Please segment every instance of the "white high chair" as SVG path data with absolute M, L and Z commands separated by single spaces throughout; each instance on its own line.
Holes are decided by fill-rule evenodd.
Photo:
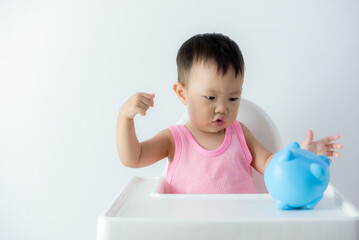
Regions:
M 359 211 L 330 184 L 327 189 L 322 200 L 311 210 L 299 210 L 285 211 L 276 209 L 274 201 L 266 191 L 262 176 L 253 169 L 258 194 L 168 194 L 165 178 L 167 167 L 160 177 L 148 178 L 134 177 L 127 186 L 114 200 L 99 217 L 97 229 L 97 240 L 142 239 L 168 240 L 197 239 L 264 239 L 269 240 L 294 239 L 359 239 Z M 242 99 L 239 114 L 239 120 L 247 126 L 259 141 L 268 149 L 274 152 L 283 147 L 277 130 L 273 122 L 264 111 L 250 101 Z M 188 118 L 186 114 L 180 119 L 179 124 L 184 124 Z

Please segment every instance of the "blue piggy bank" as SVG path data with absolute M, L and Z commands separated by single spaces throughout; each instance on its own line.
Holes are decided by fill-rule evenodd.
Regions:
M 265 184 L 270 195 L 275 199 L 277 208 L 282 209 L 291 209 L 304 207 L 308 209 L 312 208 L 321 200 L 328 185 L 330 176 L 329 169 L 330 161 L 326 156 L 318 155 L 306 150 L 300 148 L 300 146 L 297 142 L 293 142 L 284 149 L 276 153 L 266 167 L 264 175 Z

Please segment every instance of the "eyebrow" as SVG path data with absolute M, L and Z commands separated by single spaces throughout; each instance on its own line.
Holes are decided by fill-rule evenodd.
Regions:
M 239 94 L 243 91 L 241 90 L 237 90 L 239 91 L 232 92 L 231 94 Z
M 205 89 L 204 90 L 204 91 L 209 92 L 218 92 L 216 90 L 208 88 L 207 88 Z M 243 89 L 239 90 L 229 93 L 232 94 L 239 94 L 243 91 L 241 90 Z

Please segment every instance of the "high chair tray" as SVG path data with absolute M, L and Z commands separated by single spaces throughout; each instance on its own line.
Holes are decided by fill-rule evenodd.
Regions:
M 160 178 L 142 178 L 134 177 L 125 189 L 102 214 L 98 219 L 97 240 L 138 239 L 154 239 L 158 240 L 165 239 L 249 239 L 292 239 L 359 239 L 359 211 L 330 184 L 327 189 L 322 200 L 311 210 L 300 209 L 296 210 L 279 210 L 275 207 L 275 203 L 269 194 L 222 194 L 214 195 L 168 194 L 157 193 L 157 189 L 160 188 Z

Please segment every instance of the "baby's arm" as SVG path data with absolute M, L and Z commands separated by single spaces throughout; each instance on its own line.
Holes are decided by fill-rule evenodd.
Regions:
M 251 164 L 254 169 L 260 173 L 263 174 L 267 165 L 274 155 L 273 153 L 272 153 L 263 146 L 258 142 L 250 131 L 244 124 L 240 123 L 244 134 L 247 145 L 252 156 L 252 162 Z
M 265 169 L 270 160 L 272 159 L 275 154 L 269 151 L 258 142 L 250 131 L 245 125 L 241 123 L 242 128 L 244 133 L 247 145 L 252 155 L 252 165 L 256 170 L 262 174 L 264 174 Z M 331 156 L 340 157 L 339 153 L 332 149 L 340 149 L 344 147 L 340 144 L 331 142 L 339 139 L 339 135 L 335 135 L 324 138 L 318 141 L 313 141 L 313 133 L 310 129 L 306 138 L 301 144 L 301 148 L 305 149 L 314 153 L 318 155 L 323 155 L 329 157 Z
M 136 93 L 122 106 L 119 112 L 118 117 L 116 135 L 117 149 L 120 160 L 125 166 L 135 168 L 144 167 L 152 164 L 168 156 L 171 143 L 171 132 L 167 129 L 163 130 L 152 138 L 144 142 L 140 143 L 136 135 L 134 121 L 134 117 L 138 114 L 145 116 L 148 109 L 154 106 L 153 97 L 154 99 L 154 94 L 140 93 Z

